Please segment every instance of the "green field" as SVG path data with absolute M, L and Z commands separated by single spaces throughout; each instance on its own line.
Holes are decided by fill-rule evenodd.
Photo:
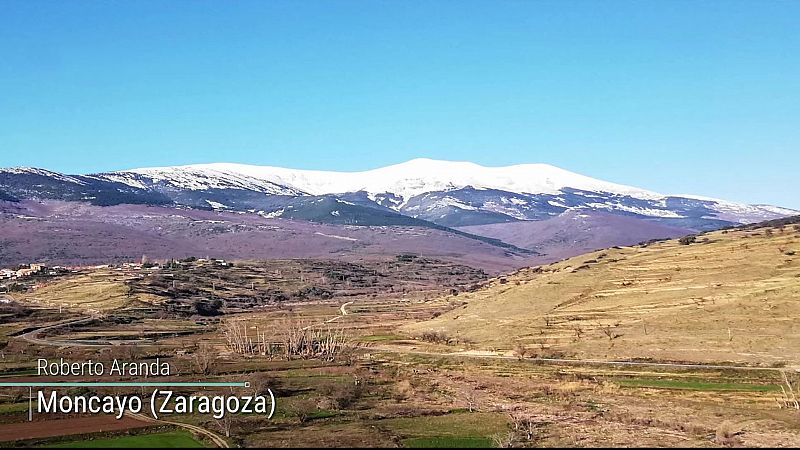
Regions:
M 756 392 L 764 392 L 779 391 L 781 387 L 771 384 L 759 384 L 729 383 L 686 380 L 650 379 L 642 378 L 640 379 L 622 379 L 614 380 L 614 382 L 623 387 L 653 388 L 660 389 L 678 389 L 689 390 L 712 391 L 733 391 Z
M 436 416 L 431 416 L 408 418 L 385 419 L 379 422 L 380 428 L 385 429 L 401 437 L 403 446 L 413 448 L 482 448 L 494 446 L 490 436 L 508 430 L 507 417 L 499 413 L 473 413 L 459 412 Z
M 172 431 L 168 432 L 115 437 L 76 441 L 66 442 L 44 446 L 48 448 L 200 448 L 204 446 L 201 443 L 194 439 L 190 433 L 183 431 Z
M 27 412 L 29 408 L 29 405 L 27 401 L 23 402 L 15 403 L 6 403 L 0 404 L 0 414 L 13 414 L 23 412 Z M 36 408 L 37 402 L 33 402 L 33 407 Z
M 488 438 L 478 437 L 430 437 L 428 438 L 416 438 L 406 439 L 402 441 L 403 446 L 409 448 L 489 448 L 494 447 L 492 440 Z

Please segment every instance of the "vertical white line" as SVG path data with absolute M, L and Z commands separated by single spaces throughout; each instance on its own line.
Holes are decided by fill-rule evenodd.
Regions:
M 32 421 L 32 386 L 29 386 L 29 421 Z

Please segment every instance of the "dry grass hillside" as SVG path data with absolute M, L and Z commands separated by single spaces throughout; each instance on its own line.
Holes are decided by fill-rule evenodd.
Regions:
M 477 348 L 510 352 L 524 350 L 530 355 L 612 359 L 627 358 L 700 362 L 738 362 L 768 366 L 800 366 L 800 224 L 788 224 L 711 232 L 698 236 L 693 244 L 674 240 L 638 246 L 603 250 L 537 268 L 525 269 L 494 281 L 482 290 L 456 297 L 466 303 L 434 319 L 406 327 L 405 331 L 417 336 L 432 331 Z

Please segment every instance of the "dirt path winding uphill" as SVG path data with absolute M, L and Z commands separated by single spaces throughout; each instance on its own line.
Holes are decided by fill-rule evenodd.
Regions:
M 350 305 L 351 305 L 355 302 L 351 301 L 345 303 L 340 306 L 340 315 L 335 316 L 325 321 L 320 323 L 307 326 L 302 329 L 305 330 L 321 325 L 328 324 L 338 320 L 343 317 L 349 314 L 345 308 Z

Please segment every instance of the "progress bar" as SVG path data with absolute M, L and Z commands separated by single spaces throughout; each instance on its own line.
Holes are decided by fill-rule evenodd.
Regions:
M 246 388 L 250 386 L 250 382 L 0 382 L 0 387 L 242 387 Z

